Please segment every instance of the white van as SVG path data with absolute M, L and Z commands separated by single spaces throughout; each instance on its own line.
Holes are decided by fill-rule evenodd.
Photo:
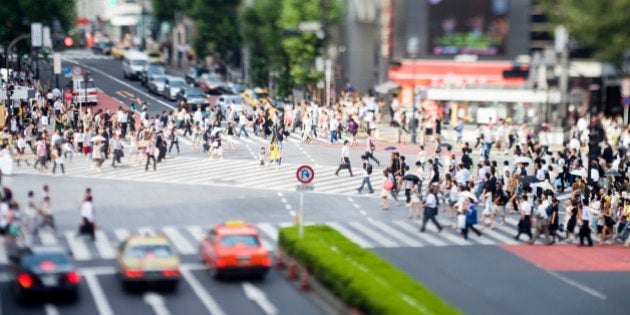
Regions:
M 122 62 L 122 70 L 124 78 L 129 79 L 139 79 L 144 67 L 148 60 L 148 56 L 144 53 L 139 51 L 133 51 L 129 50 L 125 55 Z
M 221 109 L 223 113 L 226 113 L 227 107 L 231 107 L 231 109 L 237 112 L 241 112 L 244 108 L 248 114 L 253 109 L 245 101 L 243 97 L 239 95 L 222 95 L 216 100 L 215 105 Z
M 97 90 L 93 79 L 89 79 L 86 85 L 82 77 L 77 77 L 72 80 L 72 90 L 73 98 L 72 100 L 74 104 L 80 104 L 85 105 L 89 104 L 92 105 L 96 105 L 98 101 L 97 98 Z M 87 93 L 87 100 L 86 97 L 86 91 Z

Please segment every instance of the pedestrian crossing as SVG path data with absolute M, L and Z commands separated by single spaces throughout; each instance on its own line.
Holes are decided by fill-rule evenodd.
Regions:
M 111 60 L 114 58 L 111 56 L 102 55 L 98 54 L 94 54 L 91 50 L 85 49 L 74 49 L 72 50 L 68 50 L 61 53 L 62 58 L 66 60 L 72 61 L 79 60 Z
M 516 232 L 516 227 L 512 219 L 503 226 L 499 226 L 494 230 L 482 230 L 483 236 L 470 235 L 469 240 L 464 240 L 459 231 L 454 229 L 449 225 L 454 222 L 439 218 L 445 229 L 439 234 L 433 226 L 429 225 L 426 233 L 419 233 L 420 221 L 410 220 L 375 221 L 370 219 L 361 221 L 327 222 L 319 223 L 325 224 L 335 229 L 349 239 L 363 248 L 412 248 L 458 246 L 510 244 L 522 244 L 512 238 Z M 133 234 L 163 234 L 170 240 L 176 252 L 182 256 L 194 256 L 198 254 L 198 246 L 208 232 L 210 228 L 198 225 L 181 226 L 141 227 L 129 229 L 125 228 L 105 229 L 97 229 L 95 242 L 85 237 L 76 237 L 77 230 L 67 230 L 55 235 L 49 230 L 41 230 L 37 236 L 33 238 L 33 244 L 56 245 L 68 248 L 76 261 L 110 260 L 116 257 L 117 245 Z M 262 246 L 272 253 L 277 248 L 278 232 L 280 228 L 293 225 L 291 222 L 261 222 L 253 224 L 260 234 Z M 0 242 L 0 264 L 6 264 L 7 260 L 4 242 Z
M 144 164 L 145 160 L 136 161 L 135 157 L 130 160 L 123 159 L 123 164 L 115 168 L 110 166 L 111 160 L 106 161 L 99 170 L 95 169 L 92 161 L 87 158 L 78 157 L 64 164 L 68 176 L 77 178 L 119 180 L 125 181 L 196 185 L 223 186 L 280 191 L 295 191 L 297 181 L 295 173 L 297 168 L 300 164 L 284 163 L 278 168 L 260 168 L 258 161 L 252 158 L 244 159 L 210 159 L 205 156 L 196 156 L 182 155 L 173 157 L 157 165 L 157 171 L 153 171 L 152 167 L 145 171 Z M 360 170 L 355 169 L 355 177 L 350 177 L 346 171 L 341 172 L 339 176 L 335 176 L 336 166 L 330 166 L 314 165 L 315 177 L 313 183 L 316 193 L 358 195 L 356 190 L 360 185 L 363 177 L 358 175 Z M 56 176 L 49 171 L 43 172 L 30 167 L 16 167 L 13 172 L 19 175 L 24 174 L 50 176 Z M 375 173 L 371 175 L 371 184 L 377 191 L 382 185 L 382 177 Z

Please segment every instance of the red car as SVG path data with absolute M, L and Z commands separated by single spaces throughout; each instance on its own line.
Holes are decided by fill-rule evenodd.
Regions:
M 215 226 L 201 242 L 200 247 L 200 253 L 205 264 L 207 264 L 213 277 L 216 278 L 223 276 L 251 276 L 259 278 L 264 278 L 271 264 L 269 253 L 263 248 L 258 231 L 250 224 L 245 224 L 239 221 L 229 221 L 229 222 Z

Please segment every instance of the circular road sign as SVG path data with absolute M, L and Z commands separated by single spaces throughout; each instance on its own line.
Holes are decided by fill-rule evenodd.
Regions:
M 72 66 L 72 74 L 73 76 L 77 76 L 77 77 L 82 75 L 83 73 L 83 72 L 82 68 L 78 66 L 74 66 L 73 68 Z
M 296 175 L 298 181 L 303 184 L 307 184 L 313 181 L 315 174 L 313 168 L 307 165 L 302 165 L 297 168 Z

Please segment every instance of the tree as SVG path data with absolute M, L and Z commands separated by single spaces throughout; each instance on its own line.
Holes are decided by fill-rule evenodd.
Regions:
M 182 13 L 187 14 L 192 6 L 192 0 L 152 0 L 152 11 L 153 16 L 158 24 L 165 22 L 174 22 L 176 17 L 176 13 Z
M 23 34 L 30 33 L 30 24 L 34 22 L 39 22 L 45 25 L 52 26 L 58 23 L 60 27 L 59 32 L 64 33 L 70 29 L 73 25 L 76 14 L 76 0 L 20 0 L 18 1 L 4 1 L 0 8 L 0 16 L 2 19 L 0 22 L 0 42 L 6 45 L 15 38 Z
M 570 35 L 578 41 L 579 45 L 593 50 L 595 58 L 616 63 L 620 63 L 623 50 L 630 48 L 630 33 L 629 29 L 630 21 L 630 1 L 626 0 L 538 0 L 547 16 L 555 23 L 565 25 L 569 31 Z
M 192 6 L 188 13 L 195 21 L 196 31 L 193 38 L 193 47 L 197 56 L 201 57 L 211 55 L 217 57 L 222 61 L 230 65 L 235 65 L 239 63 L 240 49 L 240 37 L 237 18 L 237 10 L 240 4 L 240 0 L 192 0 Z

